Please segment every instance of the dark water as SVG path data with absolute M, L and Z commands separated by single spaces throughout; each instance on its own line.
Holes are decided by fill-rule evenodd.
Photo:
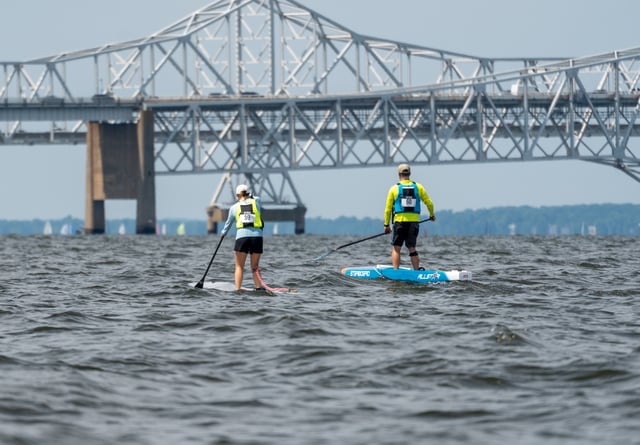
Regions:
M 381 238 L 339 250 L 319 263 L 312 260 L 329 249 L 359 237 L 284 236 L 267 238 L 261 271 L 268 285 L 298 288 L 298 294 L 273 296 L 194 289 L 190 287 L 201 278 L 218 239 L 213 237 L 96 236 L 92 237 L 0 237 L 0 444 L 477 444 L 640 444 L 640 239 L 620 237 L 421 237 L 420 252 L 429 265 L 446 269 L 465 268 L 474 272 L 474 281 L 434 285 L 355 281 L 339 276 L 340 267 L 389 262 L 387 241 Z M 226 239 L 209 272 L 210 279 L 232 281 L 232 239 Z

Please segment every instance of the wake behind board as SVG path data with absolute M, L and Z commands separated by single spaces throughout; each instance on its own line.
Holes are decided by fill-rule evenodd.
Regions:
M 434 270 L 414 270 L 409 268 L 403 267 L 396 269 L 389 265 L 375 265 L 377 266 L 348 267 L 342 269 L 342 274 L 350 278 L 367 279 L 376 279 L 385 278 L 390 280 L 423 283 L 430 283 L 456 281 L 470 281 L 472 278 L 472 272 L 464 270 L 452 270 L 448 271 Z

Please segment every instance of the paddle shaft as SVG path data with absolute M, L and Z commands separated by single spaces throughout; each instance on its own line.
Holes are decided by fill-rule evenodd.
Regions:
M 195 285 L 195 288 L 203 288 L 204 282 L 209 270 L 223 240 L 225 236 L 226 235 L 222 235 L 217 245 L 208 265 L 204 274 L 200 281 Z
M 340 246 L 332 250 L 337 250 L 359 243 L 372 239 L 382 236 L 386 234 L 387 233 L 383 232 L 372 236 L 348 243 Z M 419 224 L 430 220 L 429 218 L 428 218 L 418 221 Z
M 356 244 L 369 240 L 382 236 L 386 234 L 387 233 L 384 232 L 374 235 L 355 241 L 339 246 L 333 249 L 334 251 L 337 250 Z
M 330 254 L 336 251 L 349 246 L 363 242 L 369 240 L 382 236 L 386 234 L 387 233 L 383 232 L 378 234 L 367 237 L 359 240 L 353 241 L 337 247 L 333 249 L 321 256 L 316 259 L 319 259 L 324 258 Z M 419 224 L 430 220 L 432 219 L 429 218 L 418 221 Z

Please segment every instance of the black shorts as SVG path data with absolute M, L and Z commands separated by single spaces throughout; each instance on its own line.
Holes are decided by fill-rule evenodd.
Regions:
M 263 237 L 243 237 L 245 238 L 240 238 L 235 241 L 234 251 L 247 253 L 258 254 L 263 254 Z
M 418 234 L 419 234 L 419 222 L 397 222 L 393 224 L 393 229 L 392 246 L 401 246 L 404 244 L 408 248 L 416 247 Z

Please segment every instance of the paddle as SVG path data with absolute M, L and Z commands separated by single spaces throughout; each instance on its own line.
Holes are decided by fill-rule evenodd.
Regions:
M 314 259 L 316 261 L 318 261 L 325 258 L 334 252 L 343 248 L 356 244 L 369 240 L 385 235 L 387 233 L 383 232 L 378 234 L 374 235 L 342 245 L 330 250 L 324 254 Z M 419 224 L 433 219 L 428 218 L 418 221 Z
M 215 257 L 220 246 L 225 236 L 226 235 L 222 235 L 217 245 L 209 263 L 203 276 L 200 280 L 195 286 L 195 288 L 199 288 L 202 289 L 203 287 L 204 281 L 209 270 Z

